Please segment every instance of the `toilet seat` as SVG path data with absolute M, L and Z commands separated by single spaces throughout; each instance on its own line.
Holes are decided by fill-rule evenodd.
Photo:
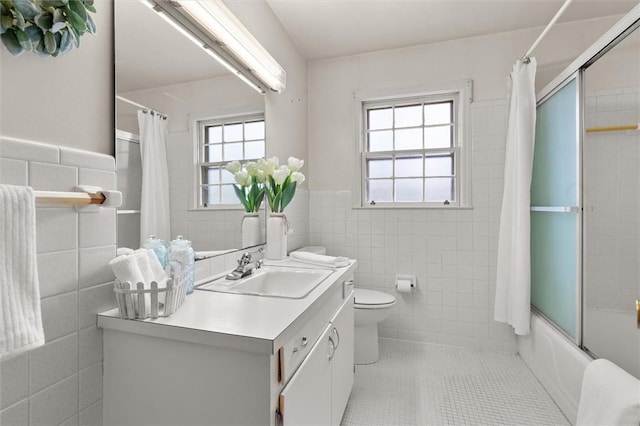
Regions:
M 392 307 L 396 302 L 395 297 L 389 294 L 383 292 L 372 290 L 355 288 L 354 291 L 355 300 L 354 309 L 382 309 Z

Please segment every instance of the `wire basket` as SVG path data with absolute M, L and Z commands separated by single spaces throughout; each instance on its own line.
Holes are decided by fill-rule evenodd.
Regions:
M 145 283 L 139 282 L 134 285 L 129 282 L 120 282 L 117 278 L 114 282 L 114 291 L 116 296 L 120 317 L 123 319 L 140 319 L 164 317 L 170 316 L 181 306 L 185 299 L 187 291 L 188 271 L 185 271 L 180 274 L 172 274 L 172 277 L 167 280 L 166 287 L 160 287 L 156 281 L 152 281 L 149 286 L 151 288 L 145 288 Z

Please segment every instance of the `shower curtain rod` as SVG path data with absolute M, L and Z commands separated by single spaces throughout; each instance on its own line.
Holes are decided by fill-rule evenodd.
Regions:
M 550 29 L 556 22 L 564 12 L 573 0 L 565 0 L 565 2 L 552 19 L 547 25 L 525 54 L 522 59 L 522 63 L 530 63 L 530 56 L 540 42 L 546 35 Z
M 162 117 L 164 120 L 168 119 L 168 115 L 165 114 L 151 108 L 130 100 L 126 98 L 119 95 L 116 95 L 116 99 L 132 105 L 142 109 L 145 112 L 150 111 L 151 113 L 155 113 Z

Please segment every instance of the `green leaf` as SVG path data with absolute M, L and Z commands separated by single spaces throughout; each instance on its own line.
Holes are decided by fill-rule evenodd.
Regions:
M 58 8 L 54 10 L 53 15 L 53 19 L 54 23 L 59 22 L 65 22 L 67 21 L 65 16 L 64 15 L 64 9 L 60 8 Z
M 79 47 L 79 35 L 76 31 L 72 26 L 67 26 L 67 29 L 71 36 L 72 40 L 76 47 Z
M 250 212 L 250 208 L 243 188 L 241 188 L 237 185 L 232 185 L 235 191 L 238 198 L 244 207 L 246 212 Z
M 67 18 L 68 18 L 71 25 L 76 31 L 78 35 L 83 34 L 86 30 L 85 20 L 67 6 L 65 9 L 67 14 Z
M 46 31 L 50 30 L 53 24 L 53 15 L 45 12 L 40 14 L 35 17 L 35 21 L 36 25 L 44 31 Z
M 282 194 L 281 207 L 283 211 L 289 203 L 290 203 L 293 198 L 295 194 L 297 183 L 298 182 L 291 182 L 286 186 L 284 186 Z
M 44 43 L 46 51 L 50 54 L 54 53 L 57 49 L 57 45 L 53 33 L 52 33 L 48 31 L 44 33 Z
M 87 13 L 84 5 L 82 1 L 80 0 L 69 0 L 69 1 L 65 9 L 67 9 L 71 10 L 77 14 L 82 20 L 84 22 L 86 19 Z
M 14 2 L 11 0 L 0 0 L 0 2 L 5 10 L 11 10 L 14 6 Z
M 0 17 L 0 21 L 3 27 L 10 28 L 13 26 L 13 17 L 10 15 L 1 15 Z
M 26 27 L 25 31 L 29 37 L 32 43 L 35 45 L 41 42 L 43 38 L 43 34 L 42 30 L 38 27 L 34 25 L 33 25 Z
M 66 53 L 72 49 L 73 45 L 72 41 L 73 41 L 70 31 L 61 31 L 60 49 L 61 53 Z
M 0 38 L 7 49 L 12 55 L 17 56 L 23 53 L 24 51 L 23 47 L 20 44 L 13 29 L 8 29 L 4 34 L 0 35 Z
M 15 10 L 16 20 L 16 27 L 24 31 L 26 24 L 25 20 L 22 14 L 17 10 Z
M 258 211 L 263 200 L 265 193 L 265 189 L 263 186 L 258 192 L 258 194 L 255 199 L 254 206 L 254 211 Z
M 97 13 L 96 7 L 92 5 L 94 4 L 88 4 L 85 0 L 85 8 L 89 11 L 93 13 Z
M 40 3 L 43 8 L 59 8 L 64 7 L 68 4 L 68 0 L 40 0 Z
M 65 22 L 55 22 L 52 26 L 50 31 L 55 34 L 56 33 L 67 27 L 67 23 Z
M 28 21 L 32 21 L 40 12 L 38 8 L 32 1 L 28 0 L 14 0 L 15 7 L 16 11 L 20 13 L 24 18 L 24 19 Z
M 87 14 L 87 18 L 85 22 L 88 32 L 92 34 L 96 34 L 97 30 L 96 25 L 93 19 L 90 15 Z
M 29 37 L 27 33 L 19 29 L 15 30 L 16 37 L 18 40 L 22 48 L 27 51 L 31 51 L 33 50 L 33 46 L 30 38 Z

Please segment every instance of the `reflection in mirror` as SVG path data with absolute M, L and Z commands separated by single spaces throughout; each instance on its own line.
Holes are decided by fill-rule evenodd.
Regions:
M 192 241 L 195 251 L 211 254 L 221 253 L 265 242 L 264 208 L 260 213 L 259 237 L 242 244 L 241 225 L 244 213 L 232 189 L 233 177 L 223 166 L 230 161 L 264 157 L 265 153 L 264 97 L 228 71 L 201 48 L 195 45 L 152 10 L 139 1 L 123 1 L 115 4 L 116 120 L 117 133 L 116 158 L 119 190 L 123 191 L 124 203 L 118 213 L 118 247 L 138 248 L 147 236 L 140 228 L 141 186 L 142 166 L 140 154 L 138 115 L 152 113 L 159 117 L 166 117 L 167 129 L 166 150 L 169 187 L 170 239 L 179 234 Z
M 640 258 L 640 131 L 637 126 L 640 121 L 640 30 L 637 29 L 585 70 L 585 110 L 584 119 L 586 131 L 583 145 L 584 213 L 584 245 L 583 345 L 596 356 L 609 359 L 636 377 L 640 377 L 640 334 L 636 328 L 636 314 L 635 301 L 640 298 L 639 262 Z

